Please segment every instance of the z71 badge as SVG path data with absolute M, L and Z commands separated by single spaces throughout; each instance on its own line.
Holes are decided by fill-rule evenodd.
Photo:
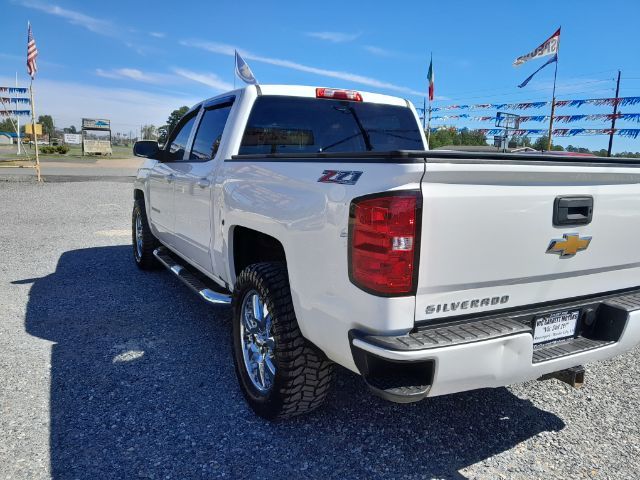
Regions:
M 324 170 L 322 176 L 318 180 L 318 182 L 327 183 L 335 183 L 349 185 L 354 185 L 358 180 L 363 173 L 362 171 L 346 171 L 328 170 Z

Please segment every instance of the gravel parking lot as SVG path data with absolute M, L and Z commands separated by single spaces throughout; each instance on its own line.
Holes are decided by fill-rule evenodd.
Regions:
M 309 416 L 273 425 L 256 417 L 247 409 L 236 383 L 231 360 L 229 310 L 205 305 L 167 272 L 142 273 L 134 267 L 130 249 L 131 184 L 101 182 L 48 183 L 44 185 L 0 181 L 0 478 L 279 478 L 621 478 L 637 478 L 640 467 L 640 348 L 614 360 L 587 367 L 586 386 L 577 391 L 555 380 L 429 399 L 418 404 L 396 405 L 372 397 L 357 376 L 341 369 L 326 407 Z

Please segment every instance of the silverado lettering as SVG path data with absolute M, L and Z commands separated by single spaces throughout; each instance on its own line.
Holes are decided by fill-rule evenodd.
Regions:
M 502 304 L 506 304 L 509 300 L 509 295 L 502 295 L 504 296 L 489 297 L 481 299 L 466 300 L 461 302 L 455 302 L 440 304 L 434 304 L 426 306 L 425 313 L 428 315 L 441 312 L 446 312 L 460 310 L 465 310 L 471 308 L 477 308 L 482 306 L 486 306 Z

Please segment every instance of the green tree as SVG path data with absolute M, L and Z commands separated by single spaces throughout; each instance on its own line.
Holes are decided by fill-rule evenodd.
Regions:
M 532 143 L 531 144 L 531 139 L 527 136 L 517 136 L 512 138 L 509 142 L 508 147 L 510 148 L 514 148 L 531 147 Z
M 640 158 L 640 152 L 636 152 L 624 151 L 625 152 L 620 152 L 612 155 L 615 157 L 632 158 Z
M 532 146 L 533 148 L 540 151 L 544 151 L 548 150 L 548 145 L 549 137 L 545 135 L 540 137 L 536 139 Z
M 0 121 L 0 131 L 5 132 L 15 133 L 15 127 L 12 122 L 13 121 L 9 118 L 5 118 L 7 119 Z
M 166 130 L 168 136 L 171 132 L 181 118 L 186 114 L 189 109 L 187 106 L 183 106 L 178 109 L 172 111 L 167 120 Z
M 43 135 L 49 135 L 49 137 L 54 136 L 54 125 L 53 118 L 49 115 L 39 115 L 37 123 L 42 124 Z
M 548 147 L 549 137 L 545 135 L 540 137 L 533 143 L 532 147 L 539 151 L 549 151 Z M 564 151 L 564 147 L 560 145 L 556 145 L 552 143 L 551 150 L 554 151 Z
M 474 145 L 478 146 L 487 145 L 485 136 L 482 132 L 475 130 L 470 130 L 466 129 L 459 131 L 455 128 L 444 128 L 431 133 L 429 141 L 429 148 L 433 149 L 444 146 L 451 145 Z
M 463 129 L 459 134 L 460 145 L 474 145 L 478 146 L 487 145 L 486 138 L 485 134 L 477 130 L 473 130 Z
M 75 126 L 73 125 L 69 126 L 71 127 L 67 127 L 63 128 L 63 133 L 74 134 L 78 133 Z
M 596 151 L 592 151 L 593 154 L 600 157 L 606 157 L 608 156 L 608 152 L 607 149 L 603 149 Z

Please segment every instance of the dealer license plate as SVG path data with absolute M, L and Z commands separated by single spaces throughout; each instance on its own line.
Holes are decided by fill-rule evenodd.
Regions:
M 538 317 L 535 320 L 533 343 L 535 345 L 563 339 L 573 337 L 575 332 L 580 312 L 579 310 L 565 311 L 555 312 Z

